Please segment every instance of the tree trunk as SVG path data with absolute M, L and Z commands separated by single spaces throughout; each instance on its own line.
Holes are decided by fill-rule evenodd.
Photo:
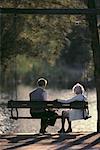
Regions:
M 93 51 L 94 67 L 95 68 L 94 72 L 95 80 L 96 87 L 97 97 L 97 132 L 100 132 L 100 48 L 99 37 L 97 25 L 97 16 L 95 15 L 91 15 L 89 16 L 88 17 L 89 27 L 91 32 L 91 36 L 92 42 L 91 46 Z M 95 5 L 95 0 L 88 0 L 88 4 L 87 2 L 88 8 L 96 8 Z

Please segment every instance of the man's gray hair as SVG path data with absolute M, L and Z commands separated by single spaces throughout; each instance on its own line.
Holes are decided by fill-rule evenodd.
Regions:
M 37 84 L 40 86 L 46 86 L 47 84 L 47 80 L 43 78 L 40 78 L 37 80 Z

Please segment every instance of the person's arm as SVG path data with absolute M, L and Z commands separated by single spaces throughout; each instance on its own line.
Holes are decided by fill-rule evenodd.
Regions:
M 63 100 L 58 99 L 57 101 L 63 103 L 69 103 L 75 101 L 75 99 L 71 98 L 73 99 Z
M 66 103 L 68 101 L 66 100 L 57 99 L 56 101 L 62 103 Z
M 58 102 L 65 103 L 70 103 L 76 101 L 83 101 L 84 100 L 84 96 L 82 95 L 77 95 L 72 98 L 67 100 L 58 100 Z

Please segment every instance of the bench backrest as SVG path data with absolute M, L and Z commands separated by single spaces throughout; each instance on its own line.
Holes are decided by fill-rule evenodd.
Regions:
M 19 101 L 15 101 L 12 100 L 8 101 L 8 108 L 31 108 L 35 109 L 33 108 L 37 109 L 41 109 L 45 108 L 43 109 L 48 108 L 59 108 L 57 109 L 61 108 L 59 109 L 64 108 L 70 108 L 79 109 L 83 109 L 88 108 L 88 102 L 82 101 L 75 101 L 67 104 L 58 102 L 56 101 L 27 101 L 29 100 L 25 101 L 24 100 L 22 101 L 23 100 Z
M 18 109 L 21 108 L 26 108 L 31 109 L 31 107 L 34 111 L 34 109 L 41 110 L 45 109 L 54 108 L 58 109 L 67 108 L 72 109 L 70 108 L 77 109 L 82 109 L 84 114 L 84 110 L 88 110 L 89 113 L 88 106 L 88 102 L 84 101 L 76 101 L 69 103 L 65 103 L 67 104 L 59 102 L 58 102 L 54 100 L 55 101 L 28 101 L 30 100 L 24 101 L 26 100 L 16 101 L 11 100 L 9 101 L 8 102 L 8 106 L 6 107 L 11 108 L 11 117 L 9 118 L 16 119 L 31 119 L 35 118 L 36 119 L 40 119 L 41 117 L 42 116 L 26 117 L 28 116 L 24 117 L 26 116 L 23 117 L 19 116 Z M 91 118 L 89 116 L 87 117 L 82 117 L 85 119 Z M 59 116 L 59 114 L 57 118 L 61 118 L 63 116 Z M 14 115 L 14 114 L 14 109 L 16 113 L 16 115 Z

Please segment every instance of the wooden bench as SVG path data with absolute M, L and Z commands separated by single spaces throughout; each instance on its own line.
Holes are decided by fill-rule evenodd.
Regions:
M 34 117 L 29 116 L 31 117 L 25 117 L 19 116 L 18 109 L 24 109 L 26 108 L 31 109 L 32 107 L 33 111 L 35 109 L 36 111 L 36 109 L 38 110 L 45 109 L 43 110 L 47 109 L 45 110 L 54 109 L 52 108 L 57 109 L 62 109 L 67 108 L 72 109 L 70 108 L 77 109 L 88 110 L 88 102 L 82 101 L 84 102 L 80 101 L 75 101 L 70 103 L 64 104 L 66 103 L 57 102 L 56 100 L 52 101 L 32 101 L 26 100 L 28 101 L 23 100 L 19 101 L 18 99 L 18 101 L 10 100 L 9 102 L 8 100 L 8 104 L 7 107 L 11 109 L 11 117 L 9 118 L 16 119 L 38 119 L 42 118 L 38 116 L 39 117 L 34 116 Z M 14 112 L 13 114 L 14 110 L 16 112 L 16 116 L 14 116 Z M 61 116 L 57 116 L 57 118 L 61 118 Z M 90 118 L 90 116 L 87 118 L 83 118 L 86 119 Z

